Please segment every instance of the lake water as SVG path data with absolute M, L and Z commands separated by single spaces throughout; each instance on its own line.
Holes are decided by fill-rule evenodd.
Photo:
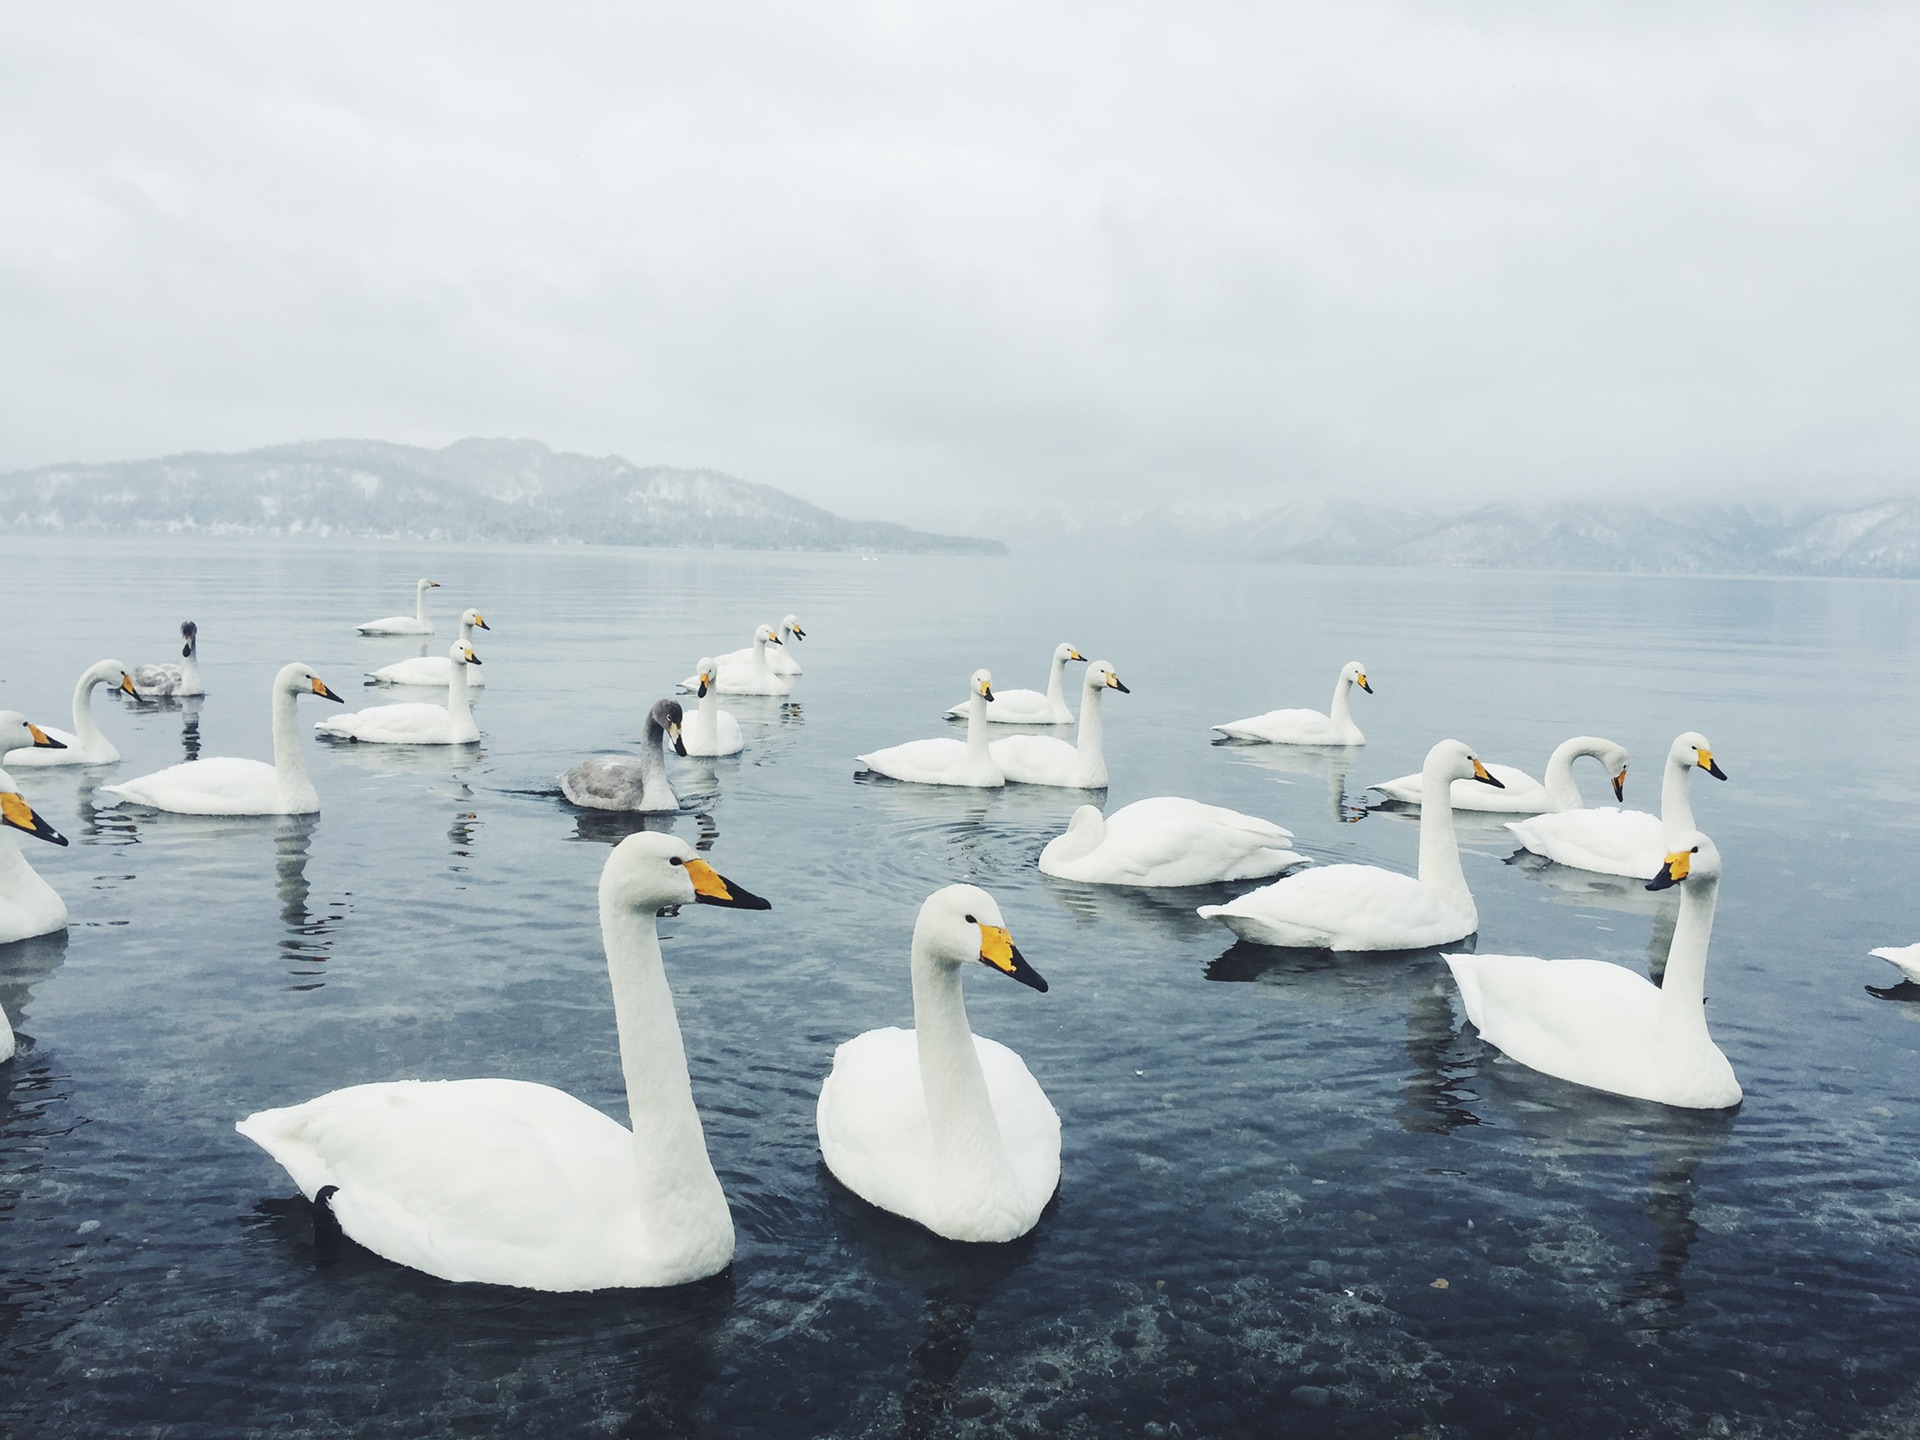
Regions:
M 1920 939 L 1913 866 L 1920 802 L 1920 586 L 1890 584 L 969 560 L 11 537 L 1 706 L 65 727 L 72 680 L 91 661 L 168 659 L 180 619 L 199 621 L 208 698 L 188 711 L 95 702 L 125 761 L 110 770 L 16 776 L 72 848 L 22 844 L 73 910 L 66 937 L 0 948 L 0 996 L 24 1041 L 0 1079 L 0 1429 L 11 1435 L 1552 1435 L 1896 1435 L 1920 1425 L 1911 1356 L 1920 1320 L 1920 1013 L 1868 947 Z M 1704 730 L 1731 779 L 1693 789 L 1727 867 L 1708 978 L 1710 1024 L 1748 1093 L 1732 1115 L 1698 1116 L 1584 1092 L 1506 1063 L 1471 1035 L 1436 956 L 1339 961 L 1242 946 L 1192 909 L 1223 892 L 1144 897 L 1045 880 L 1034 861 L 1083 796 L 1056 791 L 950 792 L 855 780 L 856 753 L 941 731 L 976 664 L 1005 686 L 1037 686 L 1059 639 L 1112 662 L 1133 693 L 1106 701 L 1112 804 L 1176 793 L 1274 818 L 1315 858 L 1414 866 L 1414 824 L 1364 806 L 1367 783 L 1409 771 L 1446 734 L 1535 773 L 1567 734 L 1600 733 L 1632 749 L 1628 803 L 1657 809 L 1660 763 L 1674 734 Z M 438 1282 L 350 1247 L 322 1258 L 292 1181 L 231 1127 L 239 1116 L 358 1081 L 504 1075 L 556 1085 L 624 1119 L 624 1096 L 593 897 L 607 848 L 637 822 L 571 811 L 553 779 L 573 758 L 632 745 L 647 707 L 708 654 L 792 610 L 810 631 L 791 702 L 730 699 L 751 747 L 734 760 L 672 763 L 688 806 L 673 827 L 775 908 L 765 914 L 701 909 L 661 923 L 698 1103 L 740 1234 L 732 1270 L 694 1288 L 560 1297 Z M 957 879 L 989 887 L 1050 994 L 970 974 L 974 1026 L 1020 1051 L 1063 1117 L 1062 1189 L 1034 1233 L 1006 1247 L 943 1243 L 850 1197 L 819 1163 L 812 1107 L 838 1041 L 911 1016 L 905 948 L 920 900 Z M 354 623 L 408 608 L 417 576 L 433 575 L 440 654 L 465 603 L 487 613 L 478 755 L 308 747 L 321 816 L 232 822 L 94 810 L 91 787 L 202 753 L 268 756 L 267 680 L 297 658 L 361 705 L 360 675 L 419 646 L 355 636 Z M 1483 950 L 1600 957 L 1645 970 L 1671 923 L 1673 898 L 1519 864 L 1498 825 L 1463 827 Z M 1285 704 L 1323 706 L 1346 659 L 1364 660 L 1378 694 L 1354 698 L 1369 745 L 1341 759 L 1209 744 L 1208 724 Z

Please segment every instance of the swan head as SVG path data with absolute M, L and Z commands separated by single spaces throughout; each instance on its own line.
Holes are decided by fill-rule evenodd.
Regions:
M 683 719 L 682 707 L 674 700 L 664 699 L 655 703 L 648 715 L 647 728 L 649 740 L 657 730 L 662 737 L 664 743 L 670 746 L 677 755 L 685 757 L 687 753 L 681 734 Z
M 429 579 L 422 578 L 417 583 L 417 592 L 423 593 L 426 589 L 433 588 L 440 588 L 440 582 Z
M 1677 738 L 1670 750 L 1670 760 L 1684 766 L 1697 767 L 1717 779 L 1724 781 L 1727 777 L 1714 758 L 1711 746 L 1706 737 L 1698 732 L 1686 732 Z
M 474 608 L 469 608 L 462 613 L 461 624 L 484 630 L 491 629 L 480 612 Z
M 805 632 L 797 616 L 789 614 L 782 620 L 782 629 L 784 633 L 790 634 L 796 639 L 805 639 Z
M 922 905 L 915 925 L 913 945 L 914 955 L 954 969 L 976 961 L 1003 975 L 1044 993 L 1049 984 L 1027 964 L 1014 946 L 995 900 L 978 886 L 952 885 L 935 892 Z
M 1656 877 L 1645 886 L 1650 891 L 1659 891 L 1692 881 L 1717 881 L 1721 873 L 1721 857 L 1713 842 L 1701 832 L 1693 831 L 1669 843 L 1670 848 Z
M 1129 688 L 1121 682 L 1114 669 L 1107 661 L 1093 663 L 1088 670 L 1085 682 L 1085 689 L 1090 692 L 1112 689 L 1124 693 L 1130 693 Z
M 1339 676 L 1342 682 L 1357 685 L 1364 691 L 1370 694 L 1373 692 L 1366 673 L 1366 667 L 1359 660 L 1346 663 Z
M 991 687 L 991 674 L 986 668 L 974 671 L 970 679 L 970 699 L 977 696 L 991 703 L 994 698 Z
M 1056 647 L 1053 658 L 1056 663 L 1079 662 L 1085 662 L 1086 657 L 1082 654 L 1070 643 L 1063 642 Z
M 27 720 L 19 711 L 0 711 L 0 755 L 17 748 L 66 749 L 66 745 Z
M 295 695 L 311 694 L 344 704 L 343 698 L 328 687 L 325 682 L 305 665 L 295 662 L 283 667 L 276 677 L 275 690 Z
M 180 627 L 183 643 L 181 654 L 183 659 L 193 659 L 197 654 L 197 624 L 189 620 L 182 623 Z
M 1469 779 L 1504 789 L 1504 784 L 1490 773 L 1466 743 L 1453 739 L 1437 742 L 1430 750 L 1423 766 L 1423 785 L 1433 787 L 1429 793 L 1441 793 L 1438 787 L 1457 779 Z
M 18 791 L 14 782 L 4 771 L 0 771 L 0 826 L 17 829 L 35 837 L 63 847 L 70 843 L 35 812 Z
M 461 642 L 456 641 L 450 649 L 449 658 L 455 666 L 468 665 L 480 666 L 482 662 L 471 647 Z
M 721 876 L 680 837 L 664 833 L 644 831 L 629 836 L 616 846 L 604 866 L 600 884 L 601 905 L 654 913 L 680 905 L 696 903 L 723 907 L 768 910 L 771 904 Z
M 120 661 L 109 659 L 98 662 L 89 668 L 82 677 L 81 684 L 89 691 L 96 685 L 109 684 L 124 694 L 138 698 L 131 675 Z
M 705 699 L 716 678 L 716 669 L 714 660 L 710 657 L 704 657 L 698 662 L 696 692 L 697 698 Z
M 772 626 L 762 625 L 757 630 L 755 636 L 756 642 L 764 644 L 783 644 L 778 633 Z
M 1616 801 L 1624 800 L 1624 787 L 1630 762 L 1629 751 L 1617 744 L 1608 742 L 1594 753 L 1604 765 L 1610 778 Z

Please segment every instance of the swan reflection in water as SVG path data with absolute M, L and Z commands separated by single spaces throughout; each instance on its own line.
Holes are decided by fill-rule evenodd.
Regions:
M 1345 782 L 1359 752 L 1352 748 L 1268 744 L 1222 738 L 1212 742 L 1214 748 L 1228 753 L 1236 762 L 1288 775 L 1324 777 L 1327 785 L 1329 810 L 1333 819 L 1344 824 L 1357 823 L 1369 814 L 1368 806 L 1360 801 L 1349 801 Z
M 0 1064 L 0 1097 L 4 1096 L 24 1067 L 23 1055 L 32 1046 L 28 1035 L 22 1031 L 23 1020 L 29 1007 L 33 990 L 64 964 L 68 942 L 68 931 L 64 929 L 52 933 L 0 945 L 0 1005 L 14 1030 L 17 1047 L 15 1057 L 10 1063 Z
M 278 816 L 275 829 L 276 884 L 284 933 L 277 947 L 295 982 L 290 988 L 301 991 L 321 988 L 332 947 L 332 935 L 345 915 L 344 903 L 315 912 L 310 904 L 311 888 L 307 873 L 312 837 L 319 820 L 318 815 Z

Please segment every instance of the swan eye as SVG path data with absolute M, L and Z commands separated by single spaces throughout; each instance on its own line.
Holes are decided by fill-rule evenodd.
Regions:
M 670 864 L 677 867 L 683 865 L 683 858 L 676 856 L 670 857 Z
M 970 914 L 964 916 L 966 923 L 975 924 L 979 923 L 974 915 Z

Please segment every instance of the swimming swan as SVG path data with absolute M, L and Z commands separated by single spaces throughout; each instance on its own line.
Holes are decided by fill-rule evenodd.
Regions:
M 702 658 L 696 673 L 698 705 L 694 715 L 685 725 L 682 734 L 686 754 L 696 756 L 721 756 L 739 753 L 745 748 L 742 730 L 733 714 L 719 708 L 713 684 L 717 674 L 716 663 L 712 658 Z
M 1920 945 L 1909 945 L 1902 947 L 1877 947 L 1871 950 L 1870 954 L 1887 960 L 1898 969 L 1906 980 L 1920 983 Z
M 680 756 L 688 754 L 682 739 L 682 709 L 676 701 L 662 699 L 653 706 L 647 717 L 641 749 L 637 756 L 617 755 L 594 757 L 573 766 L 559 776 L 562 792 L 572 804 L 583 808 L 638 813 L 670 813 L 679 810 L 679 800 L 667 776 L 664 753 L 669 743 Z
M 450 656 L 420 656 L 397 662 L 370 673 L 370 682 L 380 685 L 449 688 L 456 667 Z M 460 649 L 471 650 L 473 645 L 473 630 L 491 628 L 477 609 L 469 608 L 462 614 L 460 622 Z M 484 670 L 466 669 L 466 682 L 469 689 L 487 684 Z
M 235 1127 L 285 1168 L 304 1195 L 330 1208 L 344 1234 L 386 1259 L 450 1281 L 500 1284 L 554 1292 L 678 1285 L 716 1274 L 733 1258 L 734 1233 L 727 1202 L 709 1159 L 659 944 L 656 917 L 663 908 L 693 903 L 764 910 L 769 904 L 722 878 L 679 838 L 645 831 L 623 839 L 606 861 L 598 889 L 601 928 L 611 985 L 631 1129 L 559 1089 L 503 1078 L 363 1084 L 325 1094 L 305 1104 L 253 1113 Z
M 1694 831 L 1679 836 L 1647 889 L 1681 886 L 1681 905 L 1662 981 L 1658 986 L 1625 967 L 1591 959 L 1546 960 L 1529 956 L 1446 954 L 1470 1022 L 1486 1041 L 1529 1068 L 1602 1091 L 1692 1109 L 1724 1109 L 1741 1103 L 1742 1090 L 1726 1057 L 1708 1034 L 1704 1005 L 1704 978 L 1721 868 L 1720 855 L 1708 837 Z
M 1074 713 L 1067 705 L 1064 693 L 1064 669 L 1069 662 L 1085 662 L 1085 657 L 1070 644 L 1062 642 L 1053 652 L 1047 688 L 1044 693 L 1028 689 L 1004 690 L 996 693 L 994 705 L 987 717 L 991 724 L 1066 725 L 1074 723 Z M 945 713 L 951 718 L 966 718 L 970 701 L 952 707 Z
M 296 662 L 283 667 L 275 676 L 270 691 L 274 760 L 271 765 L 250 759 L 211 757 L 178 765 L 116 785 L 101 787 L 102 792 L 126 801 L 168 812 L 224 816 L 316 813 L 321 808 L 304 761 L 295 710 L 296 697 L 309 694 L 342 703 L 342 699 L 305 665 Z
M 197 666 L 197 624 L 190 620 L 182 623 L 179 630 L 183 639 L 180 664 L 166 663 L 137 666 L 130 672 L 136 696 L 146 699 L 188 698 L 203 696 L 207 694 Z
M 1546 768 L 1544 784 L 1512 766 L 1489 763 L 1487 768 L 1505 787 L 1499 791 L 1464 780 L 1453 782 L 1450 797 L 1453 808 L 1461 810 L 1531 814 L 1580 810 L 1585 804 L 1573 774 L 1573 760 L 1588 756 L 1601 760 L 1611 778 L 1616 800 L 1623 798 L 1629 753 L 1616 743 L 1596 737 L 1582 736 L 1563 741 L 1552 753 Z M 1415 805 L 1422 803 L 1421 777 L 1416 773 L 1368 787 L 1400 802 Z
M 1243 939 L 1270 946 L 1329 949 L 1338 952 L 1410 950 L 1457 942 L 1477 930 L 1477 908 L 1462 871 L 1452 807 L 1432 806 L 1421 809 L 1418 879 L 1369 865 L 1343 864 L 1319 867 L 1286 877 L 1226 904 L 1199 907 L 1200 916 L 1219 919 Z M 1496 788 L 1500 784 L 1461 741 L 1443 740 L 1431 748 L 1423 768 L 1423 785 L 1437 791 L 1457 778 L 1472 778 Z
M 1663 776 L 1660 817 L 1639 811 L 1604 808 L 1570 810 L 1506 824 L 1527 849 L 1563 865 L 1608 874 L 1651 880 L 1656 876 L 1678 837 L 1697 830 L 1690 801 L 1689 773 L 1696 766 L 1721 781 L 1727 777 L 1715 761 L 1708 740 L 1697 732 L 1687 732 L 1672 742 Z
M 1211 727 L 1232 738 L 1280 744 L 1309 745 L 1360 745 L 1365 743 L 1365 737 L 1350 717 L 1349 690 L 1356 683 L 1366 692 L 1373 693 L 1362 664 L 1355 660 L 1342 668 L 1334 689 L 1330 715 L 1303 709 L 1283 709 Z
M 17 830 L 62 847 L 69 843 L 24 800 L 11 777 L 0 769 L 0 945 L 63 930 L 68 924 L 68 910 L 60 895 L 33 869 L 10 831 Z M 16 728 L 26 728 L 26 722 L 14 712 L 0 713 L 0 742 L 10 741 Z M 8 1029 L 5 1049 L 11 1054 L 11 1033 Z
M 1015 949 L 994 899 L 976 886 L 952 885 L 933 893 L 920 908 L 912 939 L 911 966 L 915 1026 L 911 1031 L 890 1027 L 866 1032 L 840 1045 L 819 1096 L 816 1117 L 821 1154 L 834 1177 L 863 1199 L 951 1240 L 1005 1242 L 1031 1231 L 1059 1184 L 1060 1118 L 1018 1054 L 970 1031 L 962 993 L 962 969 L 975 961 L 1044 993 L 1048 986 Z
M 782 645 L 776 630 L 763 624 L 756 630 L 752 646 L 719 659 L 714 689 L 723 694 L 768 695 L 787 695 L 793 692 L 792 681 L 775 672 L 769 665 L 773 654 L 766 647 Z M 698 689 L 699 677 L 695 675 L 679 682 L 681 690 L 692 691 Z
M 989 671 L 975 670 L 970 680 L 971 696 L 966 741 L 942 738 L 908 742 L 856 757 L 865 770 L 894 779 L 913 783 L 997 789 L 1005 784 L 1007 778 L 991 754 L 986 735 L 985 707 L 994 701 Z
M 1179 797 L 1157 797 L 1134 802 L 1104 817 L 1094 805 L 1082 805 L 1074 814 L 1065 833 L 1048 842 L 1038 861 L 1042 874 L 1088 883 L 1142 887 L 1182 887 L 1267 878 L 1308 862 L 1306 858 L 1286 848 L 1293 837 L 1290 831 L 1257 817 Z
M 1108 689 L 1131 693 L 1105 661 L 1092 664 L 1086 674 L 1075 744 L 1051 736 L 1013 735 L 990 743 L 989 752 L 1008 782 L 1069 788 L 1102 789 L 1108 785 L 1108 772 L 1103 755 L 1100 696 Z
M 396 745 L 462 745 L 478 743 L 480 734 L 470 708 L 467 675 L 482 663 L 472 649 L 456 641 L 446 658 L 451 678 L 446 706 L 423 702 L 381 705 L 315 722 L 315 730 L 323 736 L 357 742 Z
M 392 616 L 368 622 L 356 627 L 361 635 L 431 635 L 434 629 L 426 616 L 425 601 L 426 590 L 439 587 L 439 582 L 421 578 L 416 585 L 416 613 L 414 617 Z
M 119 751 L 98 727 L 91 710 L 91 691 L 100 684 L 110 684 L 129 696 L 137 696 L 131 676 L 117 660 L 104 660 L 86 669 L 75 686 L 72 703 L 73 733 L 46 726 L 43 732 L 60 743 L 58 747 L 27 746 L 5 752 L 0 758 L 0 765 L 13 768 L 111 764 L 121 759 Z

